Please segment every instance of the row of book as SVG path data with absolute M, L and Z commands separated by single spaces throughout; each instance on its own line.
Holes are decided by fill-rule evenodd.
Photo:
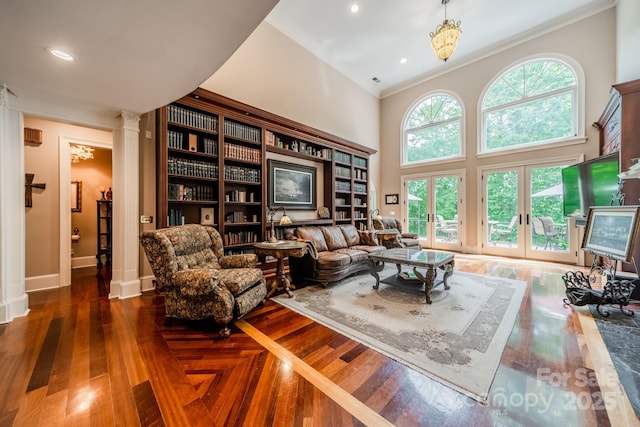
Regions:
M 336 176 L 347 178 L 350 178 L 351 176 L 351 169 L 346 167 L 338 166 L 336 166 L 335 171 Z
M 365 170 L 358 169 L 354 169 L 354 178 L 357 179 L 362 180 L 366 180 L 367 178 L 367 171 Z
M 353 165 L 357 167 L 366 168 L 367 168 L 367 159 L 357 156 L 354 155 L 353 158 Z
M 184 134 L 181 132 L 170 130 L 168 132 L 168 148 L 175 149 L 180 149 L 214 155 L 218 155 L 217 143 L 214 139 L 208 138 L 203 138 L 201 146 L 198 148 L 198 137 L 194 134 L 189 134 L 189 138 L 188 147 L 185 143 Z
M 257 183 L 261 183 L 261 169 L 249 168 L 239 166 L 225 165 L 224 168 L 224 179 L 227 180 L 240 181 Z
M 218 128 L 218 118 L 215 116 L 201 112 L 194 111 L 175 104 L 171 104 L 168 109 L 169 121 L 180 124 L 208 131 L 217 132 Z
M 261 142 L 261 129 L 257 128 L 244 124 L 228 120 L 225 120 L 224 125 L 224 130 L 225 136 L 228 136 L 242 139 L 259 143 Z
M 350 218 L 349 213 L 348 211 L 336 211 L 335 214 L 335 219 L 348 219 Z
M 203 185 L 188 186 L 183 184 L 169 183 L 168 186 L 168 200 L 184 200 L 207 201 L 214 201 L 217 197 L 217 190 L 209 186 Z
M 335 184 L 336 191 L 348 192 L 351 191 L 351 186 L 349 182 L 340 181 L 336 181 Z
M 171 174 L 207 178 L 218 178 L 219 172 L 219 168 L 217 164 L 208 162 L 188 159 L 184 159 L 176 157 L 169 157 L 168 162 L 168 173 Z
M 336 161 L 343 163 L 350 164 L 351 162 L 351 156 L 350 154 L 338 151 L 336 151 L 335 156 Z
M 248 222 L 247 218 L 244 212 L 241 212 L 237 211 L 235 212 L 231 212 L 225 215 L 225 222 L 228 223 L 239 223 Z
M 367 188 L 366 184 L 358 183 L 354 183 L 354 192 L 362 193 L 366 193 L 367 192 Z
M 262 159 L 262 154 L 260 149 L 252 148 L 234 144 L 225 143 L 224 150 L 224 154 L 225 158 L 251 162 L 260 163 Z
M 278 135 L 270 131 L 265 131 L 266 137 L 266 144 L 272 146 L 292 151 L 303 153 L 310 156 L 331 160 L 332 156 L 332 149 L 319 147 L 307 142 L 288 138 L 284 140 Z
M 253 192 L 248 193 L 243 190 L 234 190 L 226 193 L 225 196 L 225 201 L 230 202 L 239 202 L 243 203 L 247 202 L 252 203 L 256 200 Z
M 185 218 L 181 209 L 169 209 L 169 214 L 167 220 L 169 226 L 184 225 L 185 223 Z
M 259 238 L 259 234 L 254 231 L 240 231 L 238 232 L 233 232 L 225 233 L 223 237 L 224 245 L 233 245 L 240 244 L 257 242 Z
M 335 201 L 336 206 L 346 205 L 346 199 L 344 198 L 336 198 Z

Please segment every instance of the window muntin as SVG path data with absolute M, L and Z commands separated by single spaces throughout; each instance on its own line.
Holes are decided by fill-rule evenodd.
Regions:
M 444 94 L 435 94 L 427 97 L 411 110 L 405 121 L 404 140 L 405 155 L 404 164 L 414 163 L 461 155 L 462 149 L 462 110 L 460 104 L 454 97 Z
M 547 59 L 542 60 L 538 59 L 524 63 L 512 68 L 497 79 L 488 90 L 483 100 L 483 152 L 492 151 L 525 145 L 540 144 L 572 137 L 576 135 L 577 81 L 574 71 L 567 65 L 559 61 Z

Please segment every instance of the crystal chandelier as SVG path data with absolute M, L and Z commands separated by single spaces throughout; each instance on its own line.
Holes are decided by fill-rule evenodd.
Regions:
M 458 43 L 461 33 L 460 25 L 462 21 L 447 20 L 446 7 L 450 0 L 441 0 L 445 7 L 445 18 L 442 24 L 438 25 L 435 32 L 430 33 L 432 49 L 433 49 L 438 59 L 442 60 L 446 62 L 453 54 Z
M 71 163 L 77 163 L 81 160 L 94 159 L 93 153 L 94 149 L 92 148 L 81 145 L 70 145 Z

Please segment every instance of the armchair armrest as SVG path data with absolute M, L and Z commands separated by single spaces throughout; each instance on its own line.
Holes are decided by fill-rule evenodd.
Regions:
M 416 239 L 419 237 L 417 233 L 412 233 L 405 232 L 401 233 L 401 235 L 402 238 L 407 238 Z
M 174 274 L 171 281 L 173 285 L 179 288 L 181 294 L 188 296 L 202 296 L 211 294 L 216 286 L 218 286 L 220 282 L 219 276 L 216 270 L 204 269 L 185 269 Z
M 224 256 L 219 259 L 220 264 L 223 269 L 234 268 L 253 268 L 257 265 L 258 261 L 257 255 L 253 254 L 240 254 L 236 255 L 230 255 Z

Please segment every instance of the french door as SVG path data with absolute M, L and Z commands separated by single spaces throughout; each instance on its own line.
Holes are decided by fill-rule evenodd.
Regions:
M 456 171 L 446 174 L 429 174 L 406 176 L 402 178 L 403 190 L 403 222 L 407 231 L 413 233 L 417 233 L 423 247 L 448 250 L 461 250 L 461 239 L 464 235 L 463 230 L 462 205 L 464 186 L 464 171 Z
M 577 250 L 573 230 L 564 214 L 561 169 L 574 163 L 578 159 L 569 159 L 524 166 L 507 166 L 481 170 L 482 194 L 482 253 L 487 254 L 574 263 L 577 261 Z

